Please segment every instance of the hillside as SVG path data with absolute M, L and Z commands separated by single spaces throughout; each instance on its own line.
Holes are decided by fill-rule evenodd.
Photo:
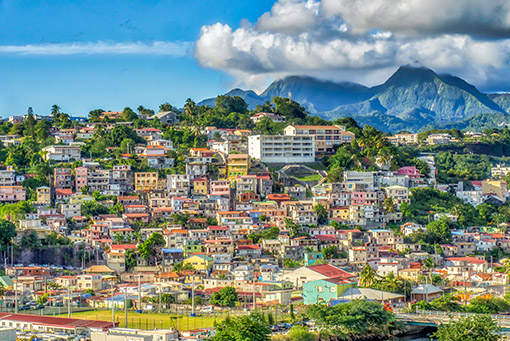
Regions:
M 493 125 L 501 122 L 501 115 L 490 116 L 495 113 L 506 114 L 510 111 L 510 94 L 484 94 L 475 87 L 462 79 L 451 75 L 439 75 L 427 68 L 420 67 L 402 66 L 387 81 L 380 85 L 370 88 L 356 83 L 323 81 L 311 77 L 291 76 L 275 81 L 263 92 L 259 95 L 252 91 L 235 89 L 226 94 L 240 96 L 246 100 L 250 109 L 276 96 L 289 97 L 305 106 L 310 113 L 331 120 L 351 116 L 363 124 L 369 124 L 385 131 L 394 131 L 405 130 L 416 131 L 425 126 L 440 126 L 468 120 L 476 115 L 485 114 L 483 122 Z M 207 99 L 198 104 L 213 105 L 215 99 Z

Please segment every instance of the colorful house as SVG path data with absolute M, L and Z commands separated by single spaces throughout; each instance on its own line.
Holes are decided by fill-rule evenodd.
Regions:
M 307 305 L 321 303 L 328 303 L 332 300 L 338 299 L 345 291 L 356 286 L 357 282 L 348 279 L 342 276 L 332 278 L 322 279 L 303 283 L 303 296 L 304 304 Z

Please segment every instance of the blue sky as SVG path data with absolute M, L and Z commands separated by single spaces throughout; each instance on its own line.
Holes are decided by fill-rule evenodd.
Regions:
M 117 110 L 127 106 L 135 107 L 141 104 L 156 109 L 159 104 L 166 101 L 178 106 L 182 105 L 188 96 L 197 100 L 223 92 L 232 85 L 232 78 L 222 72 L 202 67 L 193 56 L 193 43 L 199 38 L 201 26 L 221 22 L 237 27 L 242 19 L 254 20 L 264 12 L 270 9 L 273 1 L 262 0 L 252 1 L 228 1 L 224 0 L 208 1 L 63 1 L 55 0 L 41 1 L 33 0 L 27 1 L 13 0 L 0 2 L 0 76 L 0 115 L 24 114 L 30 105 L 36 113 L 47 114 L 52 104 L 58 104 L 65 111 L 73 115 L 87 114 L 91 109 L 98 108 Z M 169 52 L 147 52 L 146 43 L 150 48 L 154 42 L 175 43 L 176 48 L 168 48 Z M 116 53 L 116 44 L 124 44 L 125 53 Z M 74 46 L 81 51 L 60 55 Z M 94 54 L 88 54 L 83 51 L 95 48 Z
M 411 64 L 427 66 L 439 73 L 448 73 L 462 77 L 483 91 L 510 91 L 510 1 L 506 0 L 327 0 L 155 0 L 103 1 L 81 0 L 0 0 L 0 116 L 25 113 L 30 105 L 37 114 L 47 114 L 54 103 L 72 115 L 84 115 L 93 109 L 120 110 L 127 106 L 135 108 L 140 105 L 155 109 L 164 101 L 181 107 L 188 96 L 196 101 L 223 93 L 235 86 L 262 91 L 273 79 L 289 75 L 306 75 L 337 81 L 352 81 L 371 86 L 382 83 L 401 65 Z

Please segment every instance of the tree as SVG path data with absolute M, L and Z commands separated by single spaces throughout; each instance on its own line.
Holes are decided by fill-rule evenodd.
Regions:
M 94 290 L 89 288 L 90 289 L 85 290 L 85 294 L 88 294 L 92 296 L 95 296 L 95 294 Z
M 433 221 L 426 225 L 427 233 L 427 242 L 431 244 L 436 244 L 434 243 L 440 244 L 447 243 L 451 241 L 452 236 L 448 222 L 445 217 L 440 219 L 441 220 Z
M 291 341 L 314 341 L 315 339 L 315 335 L 309 331 L 307 327 L 299 325 L 296 325 L 291 328 L 289 332 L 289 337 Z
M 126 271 L 129 271 L 133 269 L 137 265 L 137 261 L 136 257 L 135 250 L 131 249 L 127 249 L 125 255 L 125 263 Z
M 16 228 L 15 224 L 5 219 L 0 219 L 0 246 L 2 251 L 6 251 L 8 247 L 11 243 L 13 239 L 17 235 Z
M 122 120 L 127 122 L 131 122 L 137 119 L 138 117 L 138 116 L 131 108 L 127 107 L 125 108 L 124 108 L 121 118 Z
M 360 286 L 366 287 L 370 287 L 376 281 L 377 275 L 376 271 L 371 267 L 367 264 L 363 269 L 360 274 L 359 281 Z
M 474 315 L 476 316 L 462 318 L 456 321 L 452 321 L 447 324 L 440 325 L 437 332 L 432 335 L 439 340 L 452 341 L 462 340 L 463 341 L 495 341 L 501 339 L 499 334 L 501 330 L 490 315 Z
M 322 248 L 322 251 L 324 259 L 335 259 L 339 258 L 340 255 L 337 247 L 333 245 L 330 246 Z
M 155 257 L 155 251 L 160 248 L 166 245 L 166 241 L 162 235 L 158 233 L 153 233 L 146 241 L 138 245 L 137 249 L 138 253 L 142 256 L 144 260 L 148 261 Z
M 228 317 L 221 322 L 215 324 L 216 334 L 212 339 L 215 341 L 270 341 L 271 329 L 262 316 L 258 313 L 251 313 L 250 315 L 232 318 Z
M 210 301 L 211 304 L 216 305 L 227 307 L 231 307 L 235 306 L 236 302 L 238 302 L 238 294 L 235 289 L 236 288 L 230 287 L 225 287 L 223 288 L 217 292 L 213 293 L 213 294 Z
M 40 246 L 40 242 L 37 233 L 33 230 L 28 231 L 30 232 L 25 232 L 22 237 L 20 242 L 20 246 L 24 248 L 35 248 Z
M 109 212 L 108 207 L 107 207 L 96 202 L 97 201 L 89 200 L 91 201 L 86 201 L 82 204 L 81 211 L 84 216 L 95 216 L 103 214 L 108 214 Z
M 317 216 L 318 222 L 320 224 L 327 224 L 329 215 L 327 211 L 322 204 L 316 204 L 313 208 L 313 209 Z
M 120 145 L 120 149 L 122 153 L 129 153 L 133 150 L 134 152 L 135 142 L 135 141 L 130 138 L 126 138 L 124 139 L 123 139 Z

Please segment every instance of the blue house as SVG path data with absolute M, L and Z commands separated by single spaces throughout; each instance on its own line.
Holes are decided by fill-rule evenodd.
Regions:
M 307 266 L 313 265 L 319 260 L 323 259 L 323 254 L 322 252 L 312 251 L 305 251 L 304 254 L 304 265 Z
M 303 302 L 305 305 L 309 305 L 323 302 L 328 303 L 332 300 L 336 300 L 348 289 L 356 287 L 357 283 L 341 276 L 337 277 L 322 279 L 303 283 Z

